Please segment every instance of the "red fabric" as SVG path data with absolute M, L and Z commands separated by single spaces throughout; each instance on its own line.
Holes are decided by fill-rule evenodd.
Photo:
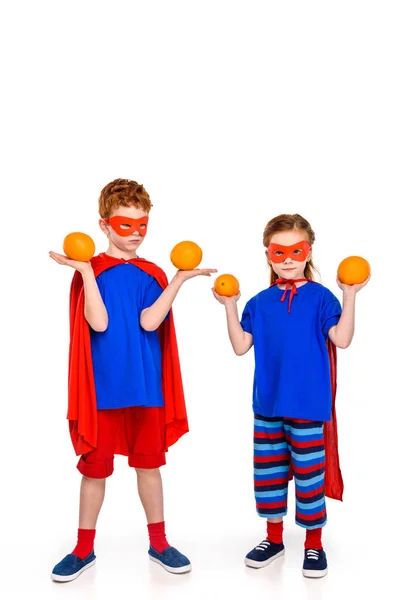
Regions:
M 288 305 L 288 312 L 291 313 L 291 306 L 294 295 L 297 295 L 298 293 L 296 285 L 296 282 L 308 281 L 307 279 L 303 278 L 293 280 L 291 279 L 288 280 L 283 278 L 278 278 L 275 282 L 275 284 L 285 284 L 286 286 L 283 294 L 281 298 L 281 302 L 284 302 L 287 293 L 289 289 L 290 289 L 290 293 Z
M 75 548 L 72 552 L 72 554 L 77 555 L 79 558 L 84 559 L 91 553 L 94 547 L 94 541 L 96 530 L 82 529 L 78 529 L 78 537 L 77 544 Z
M 306 254 L 310 250 L 311 246 L 307 241 L 303 240 L 303 241 L 297 243 L 289 246 L 286 246 L 273 243 L 270 243 L 268 247 L 268 256 L 271 261 L 275 263 L 282 263 L 288 258 L 302 263 L 305 259 L 305 254 L 303 254 L 303 250 Z M 296 254 L 296 250 L 302 250 L 302 253 Z M 281 255 L 276 255 L 275 252 L 281 252 Z
M 82 278 L 79 272 L 75 272 L 71 285 L 70 300 L 70 339 L 69 362 L 68 407 L 67 419 L 68 418 L 71 438 L 75 452 L 79 455 L 89 452 L 97 447 L 97 412 L 89 327 L 84 315 L 84 299 Z M 165 451 L 188 431 L 188 423 L 172 309 L 169 316 L 160 326 L 158 330 L 162 354 L 162 382 L 165 407 Z M 168 284 L 166 274 L 156 265 L 143 259 L 136 258 L 128 261 L 154 277 L 164 290 Z M 106 270 L 127 261 L 117 259 L 102 253 L 92 259 L 91 263 L 96 277 Z M 128 456 L 129 452 L 125 435 L 117 437 L 115 453 Z
M 165 424 L 164 407 L 149 407 L 137 406 L 128 408 L 97 410 L 98 431 L 97 436 L 97 447 L 86 454 L 82 455 L 77 466 L 80 473 L 86 477 L 99 479 L 106 478 L 112 475 L 114 468 L 114 460 L 115 446 L 119 435 L 125 436 L 129 454 L 129 466 L 133 467 L 153 469 L 158 468 L 165 464 Z
M 283 520 L 279 522 L 273 522 L 267 521 L 267 539 L 273 543 L 277 544 L 281 544 L 283 541 Z
M 170 546 L 166 538 L 165 529 L 165 522 L 156 523 L 148 524 L 148 529 L 150 545 L 158 552 L 162 552 Z
M 330 375 L 332 395 L 332 402 L 331 417 L 330 421 L 324 423 L 324 431 L 325 461 L 325 495 L 330 498 L 342 501 L 344 486 L 340 466 L 338 447 L 338 437 L 336 411 L 337 370 L 337 348 L 328 337 L 327 346 L 330 364 Z M 307 281 L 318 284 L 312 280 L 302 279 L 288 281 L 295 287 L 295 281 Z M 286 282 L 289 280 L 283 280 L 277 279 L 273 285 Z M 290 467 L 290 479 L 293 479 L 293 469 Z M 287 294 L 288 285 L 284 292 L 283 296 Z M 297 289 L 292 296 L 291 292 L 291 298 L 297 293 Z
M 313 529 L 306 529 L 306 536 L 304 545 L 305 549 L 313 549 L 322 550 L 322 543 L 321 539 L 322 533 L 322 528 L 317 528 Z

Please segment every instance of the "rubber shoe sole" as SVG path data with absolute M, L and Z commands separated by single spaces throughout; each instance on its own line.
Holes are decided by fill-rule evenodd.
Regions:
M 95 565 L 96 561 L 96 559 L 94 559 L 94 560 L 87 564 L 74 574 L 65 576 L 55 574 L 51 573 L 51 579 L 56 582 L 68 582 L 74 580 L 80 576 L 84 571 L 91 567 Z
M 246 558 L 245 557 L 245 562 L 246 566 L 257 569 L 262 568 L 267 566 L 276 559 L 284 555 L 285 551 L 284 549 L 276 554 L 275 555 L 264 561 L 256 561 Z
M 161 565 L 165 570 L 171 573 L 176 574 L 182 574 L 191 571 L 192 567 L 192 565 L 191 564 L 180 567 L 171 567 L 167 565 L 166 565 L 160 560 L 150 555 L 149 556 L 150 560 Z
M 302 572 L 304 577 L 309 578 L 321 578 L 327 575 L 328 569 L 327 567 L 326 569 L 322 570 L 311 570 L 303 569 Z

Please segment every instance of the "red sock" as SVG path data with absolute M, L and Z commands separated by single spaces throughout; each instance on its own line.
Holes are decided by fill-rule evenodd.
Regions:
M 307 529 L 306 532 L 305 544 L 304 545 L 305 549 L 315 549 L 319 550 L 322 549 L 322 543 L 321 539 L 322 533 L 322 528 L 317 528 L 315 529 Z
M 78 540 L 75 549 L 71 552 L 83 560 L 91 553 L 94 548 L 94 541 L 96 530 L 86 529 L 78 529 Z
M 165 529 L 165 522 L 156 523 L 148 524 L 148 529 L 150 544 L 157 552 L 162 552 L 170 546 L 166 538 Z
M 277 544 L 283 544 L 283 521 L 277 522 L 273 522 L 267 521 L 267 539 L 271 542 Z

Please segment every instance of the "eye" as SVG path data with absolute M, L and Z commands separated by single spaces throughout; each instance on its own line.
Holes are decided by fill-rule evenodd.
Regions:
M 283 255 L 283 252 L 281 251 L 276 250 L 278 251 L 274 251 L 274 255 L 276 256 L 280 256 Z
M 294 254 L 300 254 L 304 251 L 301 249 L 296 249 L 295 251 L 294 249 Z
M 125 230 L 130 228 L 130 225 L 128 224 L 121 224 L 120 227 L 121 229 L 125 229 Z
M 140 229 L 144 230 L 145 228 L 146 230 L 146 224 L 140 224 Z

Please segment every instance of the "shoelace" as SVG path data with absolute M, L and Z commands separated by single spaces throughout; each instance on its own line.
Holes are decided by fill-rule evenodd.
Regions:
M 270 541 L 268 540 L 264 540 L 254 549 L 264 551 L 268 549 L 270 545 Z
M 319 558 L 319 551 L 314 549 L 307 549 L 306 552 L 306 558 L 309 560 L 318 560 Z

